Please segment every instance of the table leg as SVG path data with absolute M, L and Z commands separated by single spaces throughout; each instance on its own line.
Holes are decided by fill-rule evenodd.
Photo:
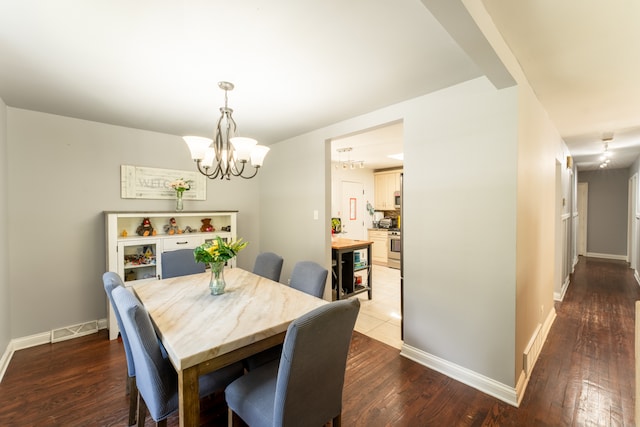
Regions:
M 196 427 L 200 425 L 200 409 L 199 390 L 198 371 L 196 366 L 194 366 L 178 372 L 179 404 L 179 418 L 181 427 Z

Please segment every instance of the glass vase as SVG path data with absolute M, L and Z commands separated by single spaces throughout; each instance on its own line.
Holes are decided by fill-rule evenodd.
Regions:
M 176 208 L 174 209 L 178 212 L 184 211 L 183 210 L 183 192 L 181 191 L 177 191 L 176 196 L 177 194 L 176 204 Z
M 224 277 L 224 267 L 225 261 L 221 262 L 216 262 L 210 263 L 211 272 L 211 276 L 209 286 L 212 295 L 220 295 L 224 293 L 226 284 Z

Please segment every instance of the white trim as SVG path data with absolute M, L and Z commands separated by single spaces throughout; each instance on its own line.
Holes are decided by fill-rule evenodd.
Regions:
M 12 342 L 10 341 L 5 351 L 0 359 L 0 382 L 1 382 L 4 375 L 11 359 L 13 355 L 14 351 Z
M 406 344 L 402 344 L 401 355 L 416 362 L 450 377 L 513 406 L 518 407 L 518 401 L 515 389 L 485 376 L 430 354 Z
M 639 286 L 640 284 L 640 276 L 638 272 L 638 270 L 634 270 L 634 278 L 635 278 L 637 283 L 638 283 Z
M 16 351 L 32 347 L 39 345 L 51 343 L 52 335 L 52 331 L 50 331 L 13 339 L 9 342 L 5 351 L 0 359 L 0 383 L 4 375 L 13 355 Z M 97 319 L 98 330 L 107 328 L 107 318 Z
M 403 343 L 400 354 L 405 357 L 427 367 L 450 377 L 513 406 L 518 407 L 521 402 L 529 380 L 524 371 L 521 371 L 515 388 L 511 387 L 480 374 Z M 552 307 L 542 326 L 541 335 L 542 333 L 541 341 L 544 346 L 552 325 L 556 318 L 556 309 Z M 535 366 L 536 358 L 532 370 Z
M 621 255 L 609 254 L 597 253 L 587 252 L 586 256 L 589 257 L 600 258 L 616 260 L 627 261 L 627 255 Z
M 565 279 L 564 283 L 563 284 L 559 293 L 555 292 L 554 293 L 554 300 L 557 301 L 563 301 L 563 299 L 568 288 L 570 283 L 570 275 L 568 275 Z M 572 273 L 573 271 L 573 267 L 575 267 L 575 262 L 572 267 Z

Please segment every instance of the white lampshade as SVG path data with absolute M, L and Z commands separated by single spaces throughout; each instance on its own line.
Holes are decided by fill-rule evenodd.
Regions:
M 246 137 L 234 137 L 229 139 L 234 148 L 235 152 L 235 158 L 240 161 L 245 161 L 245 162 L 250 160 L 252 151 L 258 142 L 254 139 Z
M 252 166 L 257 167 L 261 167 L 263 163 L 265 157 L 270 149 L 269 147 L 260 145 L 256 145 L 251 152 L 251 162 Z
M 205 151 L 202 162 L 201 161 L 202 166 L 208 168 L 212 166 L 216 156 L 215 153 L 215 149 L 211 147 L 207 147 Z
M 193 160 L 201 160 L 205 157 L 205 153 L 207 149 L 211 144 L 212 140 L 208 138 L 196 136 L 184 136 L 183 138 L 185 142 L 188 146 Z

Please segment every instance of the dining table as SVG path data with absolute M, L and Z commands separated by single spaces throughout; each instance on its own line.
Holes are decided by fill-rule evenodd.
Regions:
M 133 290 L 149 313 L 157 333 L 178 376 L 179 410 L 180 426 L 199 426 L 200 408 L 198 377 L 232 364 L 283 342 L 289 324 L 297 318 L 329 302 L 239 268 L 225 268 L 224 273 L 226 288 L 222 295 L 211 295 L 209 288 L 210 272 L 144 282 L 133 286 Z

